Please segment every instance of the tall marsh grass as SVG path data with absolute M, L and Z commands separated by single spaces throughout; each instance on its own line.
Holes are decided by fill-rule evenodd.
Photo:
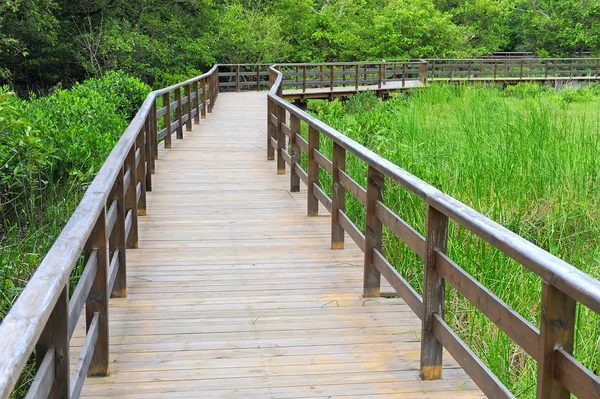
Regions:
M 544 86 L 522 85 L 506 88 L 473 86 L 433 85 L 427 89 L 393 97 L 383 103 L 371 94 L 361 94 L 344 102 L 312 102 L 309 107 L 323 121 L 415 175 L 596 278 L 600 278 L 600 90 L 596 87 L 568 88 L 560 92 Z M 449 254 L 459 265 L 533 324 L 539 326 L 541 307 L 541 279 L 461 227 L 451 222 L 449 234 Z M 536 363 L 456 291 L 448 289 L 446 302 L 448 322 L 514 394 L 524 398 L 535 397 Z M 575 356 L 596 374 L 600 374 L 600 317 L 579 305 L 577 316 Z M 387 205 L 421 233 L 425 232 L 425 203 L 403 188 L 388 181 L 383 197 Z M 386 257 L 413 286 L 421 293 L 423 262 L 406 246 L 386 230 L 384 241 Z M 350 155 L 347 161 L 347 172 L 365 187 L 366 167 L 361 161 Z M 364 230 L 364 208 L 347 193 L 347 206 L 350 217 Z M 320 183 L 331 193 L 331 178 L 321 170 Z M 331 157 L 331 142 L 322 136 L 320 145 L 323 152 Z

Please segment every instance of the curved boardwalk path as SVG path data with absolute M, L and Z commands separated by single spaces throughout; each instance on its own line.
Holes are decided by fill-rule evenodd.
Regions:
M 347 250 L 330 251 L 330 216 L 306 218 L 306 192 L 289 193 L 289 176 L 277 176 L 274 162 L 265 161 L 266 94 L 262 93 L 221 94 L 213 113 L 182 140 L 173 140 L 173 149 L 160 149 L 153 191 L 148 197 L 148 216 L 140 218 L 140 249 L 128 250 L 128 298 L 110 300 L 111 376 L 86 379 L 82 397 L 155 398 L 310 398 L 348 397 L 375 398 L 478 398 L 483 396 L 449 355 L 445 355 L 444 380 L 424 382 L 418 377 L 420 321 L 401 299 L 362 299 L 362 252 L 347 238 Z M 72 340 L 74 363 L 83 341 L 82 320 Z

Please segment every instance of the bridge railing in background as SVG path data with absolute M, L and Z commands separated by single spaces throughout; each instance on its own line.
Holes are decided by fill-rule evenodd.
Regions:
M 428 79 L 432 81 L 459 81 L 463 80 L 472 81 L 541 81 L 564 80 L 598 80 L 600 76 L 600 58 L 480 58 L 478 59 L 434 59 L 428 60 Z
M 331 249 L 344 249 L 344 231 L 364 251 L 364 269 L 363 292 L 365 297 L 380 296 L 380 280 L 382 274 L 422 321 L 421 338 L 421 377 L 426 380 L 441 379 L 443 348 L 447 350 L 489 398 L 514 398 L 512 394 L 444 320 L 445 292 L 447 283 L 462 295 L 538 363 L 537 398 L 542 399 L 569 399 L 571 392 L 580 398 L 597 398 L 600 393 L 600 378 L 573 357 L 574 330 L 577 302 L 600 315 L 600 282 L 414 176 L 281 98 L 284 84 L 289 77 L 275 68 L 270 68 L 272 87 L 268 95 L 267 132 L 267 159 L 277 159 L 277 173 L 285 174 L 287 164 L 290 170 L 290 192 L 300 191 L 300 180 L 307 186 L 307 216 L 317 216 L 320 202 L 331 214 Z M 519 314 L 469 274 L 447 255 L 448 225 L 451 221 L 467 229 L 542 278 L 542 306 L 541 325 L 539 329 Z M 416 292 L 383 255 L 383 229 L 384 225 L 424 260 L 423 296 Z M 382 192 L 389 185 L 400 185 L 424 200 L 427 206 L 425 237 L 420 234 L 384 203 Z M 366 232 L 361 231 L 346 214 L 346 191 L 365 207 Z M 365 162 L 367 169 L 367 187 L 363 187 L 347 174 L 345 167 L 348 153 Z M 320 168 L 332 178 L 332 194 L 330 198 L 319 184 Z M 331 160 L 319 149 L 324 140 L 331 140 L 333 149 Z M 307 170 L 303 169 L 300 162 L 302 153 L 307 154 Z M 308 139 L 301 137 L 302 124 L 307 125 Z
M 178 138 L 183 138 L 183 127 L 188 130 L 211 110 L 218 95 L 218 71 L 216 65 L 207 73 L 179 84 L 150 93 L 95 177 L 65 227 L 0 325 L 0 398 L 7 399 L 35 349 L 36 373 L 26 398 L 78 398 L 86 376 L 106 376 L 109 372 L 109 326 L 108 297 L 127 297 L 126 269 L 126 248 L 136 248 L 138 244 L 138 216 L 146 215 L 146 192 L 151 191 L 159 140 L 164 139 L 165 148 L 171 147 L 171 136 L 175 131 Z M 87 334 L 74 373 L 70 373 L 69 348 L 71 338 L 84 308 Z M 73 270 L 82 265 L 81 275 L 73 294 L 69 293 L 69 283 Z
M 259 64 L 221 64 L 218 66 L 219 70 L 219 89 L 224 92 L 259 91 L 269 89 L 269 66 L 272 64 L 257 63 Z

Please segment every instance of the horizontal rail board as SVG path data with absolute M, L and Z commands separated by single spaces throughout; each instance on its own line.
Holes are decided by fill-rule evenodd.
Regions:
M 281 149 L 281 153 L 282 157 L 287 164 L 290 165 L 292 164 L 292 159 L 290 155 L 285 149 Z
M 47 351 L 33 380 L 26 396 L 25 399 L 44 399 L 48 398 L 51 389 L 54 381 L 55 371 L 55 360 L 56 352 L 54 347 L 50 347 Z
M 287 137 L 292 138 L 292 132 L 290 128 L 286 124 L 282 123 L 281 126 L 282 131 Z
M 318 150 L 317 149 L 313 149 L 313 153 L 315 162 L 326 171 L 330 175 L 332 175 L 333 170 L 333 166 L 331 161 L 322 153 Z
M 108 294 L 111 295 L 113 291 L 116 279 L 120 265 L 119 258 L 119 254 L 120 250 L 116 249 L 113 253 L 111 259 L 108 271 L 108 279 L 107 284 L 108 290 Z
M 436 338 L 448 351 L 486 395 L 491 398 L 495 398 L 516 399 L 513 395 L 477 356 L 472 351 L 445 322 L 438 313 L 433 314 L 432 327 L 433 333 Z
M 321 203 L 330 212 L 331 212 L 332 206 L 332 202 L 330 197 L 323 190 L 317 183 L 313 182 L 313 190 L 314 194 Z
M 106 233 L 107 237 L 110 237 L 114 228 L 117 218 L 119 210 L 118 207 L 118 203 L 117 199 L 114 199 L 111 203 L 110 207 L 107 213 L 106 220 Z
M 128 210 L 125 221 L 125 239 L 128 240 L 132 225 L 132 221 L 133 217 L 132 218 L 133 210 L 131 209 Z
M 418 317 L 422 318 L 422 307 L 423 301 L 421 296 L 398 272 L 385 258 L 378 249 L 373 249 L 373 263 L 380 273 L 385 277 L 388 282 Z
M 420 234 L 411 226 L 395 214 L 385 205 L 381 201 L 375 200 L 374 215 L 383 223 L 399 238 L 405 243 L 423 259 L 425 256 L 425 238 Z
M 341 209 L 338 209 L 338 221 L 340 225 L 343 229 L 352 239 L 360 249 L 364 252 L 365 240 L 365 236 L 358 228 Z
M 71 338 L 76 327 L 79 318 L 97 274 L 98 266 L 98 257 L 97 251 L 95 248 L 91 253 L 84 267 L 83 272 L 75 289 L 70 299 L 69 304 L 68 331 L 68 337 Z
M 94 313 L 94 314 L 91 322 L 80 354 L 70 381 L 70 398 L 79 398 L 94 352 L 98 340 L 99 330 L 99 312 Z
M 308 184 L 308 175 L 306 171 L 305 172 L 297 162 L 294 166 L 294 171 L 305 185 L 307 186 Z
M 586 368 L 571 355 L 562 349 L 555 349 L 555 377 L 562 385 L 579 398 L 596 398 L 600 397 L 600 377 L 599 377 Z
M 365 189 L 361 186 L 344 171 L 339 169 L 338 170 L 339 180 L 346 189 L 365 207 L 367 203 L 367 194 Z
M 298 132 L 296 135 L 296 143 L 301 150 L 306 153 L 308 153 L 308 143 Z
M 524 349 L 534 360 L 539 360 L 539 341 L 540 335 L 538 330 L 495 295 L 472 277 L 450 259 L 445 254 L 435 251 L 435 257 L 436 271 L 453 287 L 462 295 L 472 303 L 476 308 L 484 314 L 516 343 Z

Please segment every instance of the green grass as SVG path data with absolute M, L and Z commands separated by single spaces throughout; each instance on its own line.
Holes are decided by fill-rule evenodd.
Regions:
M 495 87 L 440 85 L 380 102 L 371 94 L 358 95 L 343 103 L 311 102 L 310 107 L 323 121 L 415 175 L 596 278 L 600 278 L 600 91 L 596 86 L 579 89 L 568 88 L 559 92 L 544 86 L 522 85 L 507 88 Z M 532 323 L 539 327 L 541 304 L 541 279 L 452 221 L 449 232 L 449 254 L 458 264 Z M 535 397 L 537 363 L 452 288 L 447 293 L 447 321 L 515 395 L 526 398 Z M 600 317 L 586 308 L 578 306 L 575 356 L 596 374 L 600 374 Z M 423 235 L 425 231 L 425 205 L 423 201 L 388 179 L 383 201 Z M 423 269 L 422 261 L 405 245 L 385 230 L 384 249 L 387 258 L 416 289 L 421 292 Z M 365 187 L 366 169 L 363 162 L 348 155 L 347 171 L 355 179 Z M 348 214 L 364 230 L 364 207 L 347 194 Z M 320 180 L 327 193 L 331 193 L 331 178 L 321 170 Z M 323 152 L 331 157 L 331 142 L 322 136 L 320 144 Z

